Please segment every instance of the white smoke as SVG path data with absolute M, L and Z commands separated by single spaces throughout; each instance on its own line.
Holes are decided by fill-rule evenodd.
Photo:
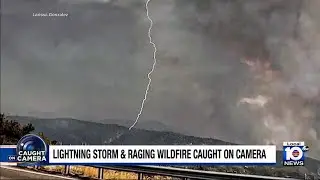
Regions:
M 315 1 L 308 1 L 302 6 L 301 14 L 298 20 L 298 36 L 295 38 L 282 39 L 280 50 L 272 57 L 282 64 L 281 76 L 276 76 L 276 71 L 270 68 L 254 68 L 260 70 L 260 72 L 255 72 L 264 78 L 268 78 L 266 72 L 270 72 L 272 76 L 271 81 L 262 80 L 256 81 L 255 93 L 260 93 L 264 96 L 272 98 L 274 100 L 269 102 L 267 106 L 263 106 L 258 110 L 250 111 L 260 119 L 267 131 L 261 136 L 256 136 L 262 138 L 257 142 L 262 141 L 279 145 L 284 141 L 297 140 L 306 141 L 311 147 L 311 156 L 319 157 L 320 147 L 319 128 L 316 124 L 318 118 L 316 112 L 319 104 L 320 90 L 320 27 L 319 29 L 320 16 L 312 16 L 313 12 L 309 3 L 316 3 L 313 5 L 320 5 Z M 247 97 L 240 100 L 249 104 L 253 104 L 253 100 L 249 101 Z

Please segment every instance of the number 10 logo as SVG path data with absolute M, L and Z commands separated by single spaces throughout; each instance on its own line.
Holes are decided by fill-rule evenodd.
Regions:
M 302 147 L 295 146 L 293 147 L 286 147 L 285 150 L 285 160 L 290 161 L 290 160 L 297 161 L 302 160 L 303 158 L 304 150 L 303 152 Z

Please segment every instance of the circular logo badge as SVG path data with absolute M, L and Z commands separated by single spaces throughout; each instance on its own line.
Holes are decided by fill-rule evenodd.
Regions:
M 31 162 L 38 162 L 39 160 L 39 158 L 33 158 L 41 156 L 43 157 L 46 155 L 47 149 L 47 148 L 46 144 L 43 139 L 36 135 L 32 134 L 28 134 L 28 135 L 23 136 L 19 141 L 17 145 L 17 154 L 23 158 L 21 158 L 22 160 L 20 161 Z
M 292 156 L 297 157 L 300 155 L 300 154 L 298 150 L 295 150 L 292 152 Z

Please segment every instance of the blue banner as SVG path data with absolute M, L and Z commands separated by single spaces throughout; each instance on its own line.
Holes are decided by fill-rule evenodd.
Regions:
M 17 162 L 16 158 L 17 154 L 16 152 L 16 148 L 12 148 L 2 147 L 0 145 L 0 162 Z

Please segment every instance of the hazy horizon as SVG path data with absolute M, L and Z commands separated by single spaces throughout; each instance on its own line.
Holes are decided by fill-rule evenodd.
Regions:
M 318 8 L 320 4 L 318 0 L 202 0 L 151 0 L 149 5 L 150 15 L 154 22 L 152 37 L 158 48 L 157 56 L 158 62 L 152 77 L 151 88 L 140 121 L 152 120 L 184 130 L 195 136 L 206 137 L 213 137 L 228 141 L 240 143 L 278 144 L 285 140 L 303 140 L 316 149 L 320 149 L 320 15 Z M 147 75 L 152 65 L 153 46 L 149 44 L 147 33 L 150 23 L 147 19 L 143 0 L 96 0 L 86 1 L 64 0 L 2 0 L 1 16 L 1 112 L 25 116 L 64 117 L 95 121 L 102 119 L 123 119 L 134 120 L 139 110 L 148 80 Z M 32 14 L 49 12 L 68 13 L 68 17 L 37 17 Z

